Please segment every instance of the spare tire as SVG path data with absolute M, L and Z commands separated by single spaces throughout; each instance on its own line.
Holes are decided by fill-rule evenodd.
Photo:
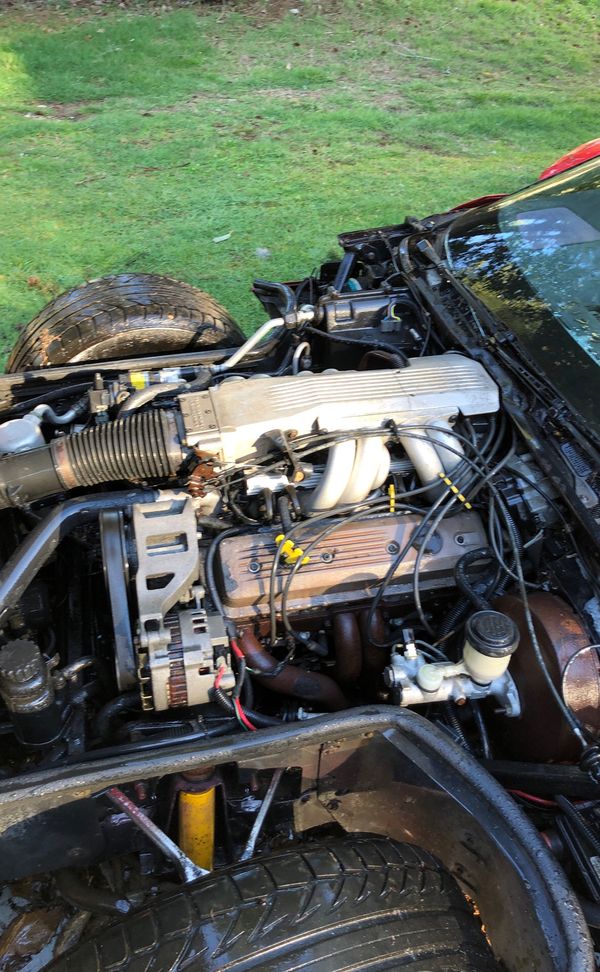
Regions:
M 54 365 L 111 360 L 122 358 L 241 346 L 245 339 L 244 334 L 225 309 L 206 293 L 181 281 L 153 274 L 121 274 L 92 281 L 63 293 L 47 305 L 21 331 L 8 360 L 7 371 L 11 373 Z
M 416 847 L 379 837 L 352 836 L 342 840 L 282 850 L 229 866 L 165 896 L 105 929 L 48 967 L 56 972 L 128 972 L 144 969 L 166 972 L 201 972 L 262 970 L 276 972 L 307 969 L 313 972 L 408 969 L 412 972 L 499 972 L 499 967 L 485 938 L 480 923 L 452 876 L 433 856 Z

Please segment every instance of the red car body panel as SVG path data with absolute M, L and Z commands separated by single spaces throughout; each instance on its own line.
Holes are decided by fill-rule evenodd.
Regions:
M 507 194 L 504 193 L 500 193 L 496 194 L 487 194 L 462 203 L 454 207 L 449 211 L 456 212 L 489 204 L 494 202 L 502 198 Z
M 544 170 L 538 178 L 538 182 L 544 180 L 592 159 L 600 156 L 600 138 L 596 138 L 579 146 L 562 156 Z M 462 203 L 452 208 L 449 212 L 457 212 L 490 204 L 504 197 L 506 193 L 488 194 Z
M 548 178 L 582 163 L 600 156 L 600 137 L 584 143 L 558 159 L 551 165 L 544 170 L 539 177 L 540 181 Z

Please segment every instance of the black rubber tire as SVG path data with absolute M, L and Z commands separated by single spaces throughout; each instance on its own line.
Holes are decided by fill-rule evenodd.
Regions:
M 417 972 L 478 972 L 500 969 L 482 932 L 481 925 L 452 877 L 434 857 L 416 847 L 377 837 L 353 837 L 323 845 L 312 845 L 275 852 L 221 870 L 162 898 L 112 925 L 48 967 L 56 972 L 190 972 L 245 972 L 249 970 L 329 972 L 406 969 Z
M 206 293 L 181 281 L 153 274 L 121 274 L 92 281 L 63 293 L 43 308 L 35 318 L 23 327 L 9 357 L 7 371 L 13 373 L 29 369 L 80 362 L 90 362 L 215 348 L 236 347 L 245 341 L 243 333 L 224 308 Z

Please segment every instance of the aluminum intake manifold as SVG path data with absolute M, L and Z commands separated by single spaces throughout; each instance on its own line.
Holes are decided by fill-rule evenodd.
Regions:
M 317 432 L 357 434 L 331 447 L 323 479 L 314 492 L 311 505 L 314 510 L 361 501 L 388 476 L 389 456 L 386 443 L 390 436 L 389 421 L 408 430 L 400 438 L 423 483 L 434 482 L 440 472 L 449 472 L 460 459 L 460 447 L 453 436 L 450 421 L 460 415 L 467 416 L 493 413 L 499 409 L 499 388 L 479 363 L 455 352 L 444 355 L 410 359 L 406 368 L 378 371 L 306 373 L 283 377 L 231 378 L 206 391 L 180 395 L 179 403 L 184 423 L 186 444 L 227 467 L 245 460 L 252 464 L 273 451 L 273 441 L 285 433 L 291 438 Z

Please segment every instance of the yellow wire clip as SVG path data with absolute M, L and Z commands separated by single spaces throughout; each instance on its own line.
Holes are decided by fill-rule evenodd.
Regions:
M 393 483 L 388 486 L 388 492 L 390 507 L 389 512 L 394 513 L 396 509 L 396 495 L 395 486 Z
M 458 488 L 445 473 L 441 472 L 438 475 L 455 496 L 464 504 L 466 509 L 472 509 L 472 505 L 465 497 Z
M 284 533 L 276 536 L 275 541 L 278 545 L 282 543 L 280 554 L 288 566 L 294 565 L 297 561 L 301 559 L 301 566 L 310 563 L 310 557 L 304 555 L 304 550 L 296 546 L 292 540 L 286 539 Z

